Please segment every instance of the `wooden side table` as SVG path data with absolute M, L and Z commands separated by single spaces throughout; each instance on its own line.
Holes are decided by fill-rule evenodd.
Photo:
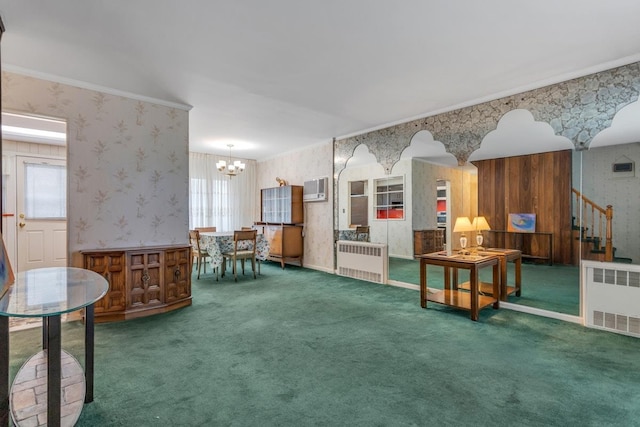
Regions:
M 499 257 L 500 261 L 500 290 L 499 297 L 501 301 L 506 301 L 509 295 L 514 294 L 519 297 L 521 294 L 521 270 L 522 260 L 521 251 L 514 249 L 490 248 L 476 252 L 476 254 L 483 255 L 494 255 Z M 493 295 L 492 284 L 479 281 L 479 294 L 486 295 Z M 515 281 L 512 286 L 508 284 L 507 262 L 513 262 L 515 267 Z M 457 286 L 463 289 L 469 289 L 469 282 Z
M 455 254 L 449 255 L 445 252 L 436 252 L 417 256 L 420 260 L 420 299 L 421 307 L 426 308 L 428 300 L 434 302 L 470 311 L 471 320 L 477 321 L 479 310 L 490 305 L 495 309 L 499 308 L 499 299 L 500 257 L 495 254 L 469 255 Z M 435 265 L 444 267 L 444 290 L 427 294 L 427 265 Z M 481 295 L 479 291 L 479 269 L 493 266 L 492 287 L 492 295 Z M 466 269 L 470 271 L 469 291 L 458 287 L 457 280 L 458 269 Z
M 501 270 L 500 281 L 500 299 L 503 301 L 507 301 L 508 296 L 515 293 L 517 297 L 521 297 L 522 285 L 521 271 L 522 261 L 522 254 L 520 250 L 514 249 L 489 248 L 484 249 L 483 253 L 496 254 L 501 258 L 500 266 Z M 515 280 L 512 287 L 508 283 L 507 263 L 510 262 L 514 263 L 515 271 Z

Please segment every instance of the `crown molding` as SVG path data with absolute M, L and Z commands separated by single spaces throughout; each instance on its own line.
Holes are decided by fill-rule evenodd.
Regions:
M 76 87 L 100 92 L 155 104 L 186 111 L 189 111 L 194 107 L 190 105 L 171 102 L 115 89 L 73 79 L 66 78 L 55 75 L 40 72 L 8 64 L 2 64 L 3 71 L 10 72 L 40 79 L 68 85 Z

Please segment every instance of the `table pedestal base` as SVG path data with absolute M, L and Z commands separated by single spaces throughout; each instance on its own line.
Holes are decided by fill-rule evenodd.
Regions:
M 47 425 L 47 350 L 42 350 L 29 358 L 19 370 L 11 387 L 10 400 L 11 414 L 13 421 L 16 426 L 26 425 L 33 426 Z M 61 426 L 73 426 L 77 422 L 84 404 L 86 387 L 84 374 L 81 364 L 71 355 L 62 349 L 61 356 L 61 397 L 60 422 Z

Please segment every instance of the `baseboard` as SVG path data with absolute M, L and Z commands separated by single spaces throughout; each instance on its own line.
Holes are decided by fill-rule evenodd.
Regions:
M 305 263 L 303 266 L 306 268 L 315 270 L 331 274 L 336 274 L 335 270 L 332 268 L 328 268 L 320 266 L 314 265 L 310 265 Z

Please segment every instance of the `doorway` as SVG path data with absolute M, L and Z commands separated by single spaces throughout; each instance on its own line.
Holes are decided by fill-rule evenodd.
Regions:
M 2 142 L 3 212 L 3 236 L 7 250 L 7 254 L 15 273 L 32 269 L 67 265 L 67 193 L 66 148 L 66 122 L 58 119 L 45 118 L 15 113 L 2 112 L 3 138 Z

